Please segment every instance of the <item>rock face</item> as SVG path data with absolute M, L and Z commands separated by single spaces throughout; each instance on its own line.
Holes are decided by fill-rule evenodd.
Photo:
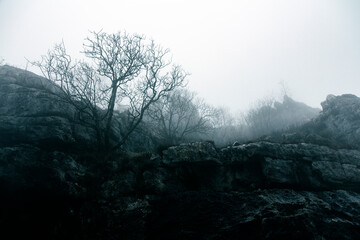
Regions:
M 69 106 L 66 111 L 51 94 L 57 88 L 45 79 L 10 67 L 1 67 L 0 75 L 0 232 L 15 239 L 21 238 L 52 239 L 360 239 L 360 197 L 359 98 L 352 95 L 330 96 L 323 104 L 323 112 L 309 124 L 279 137 L 270 137 L 268 141 L 259 141 L 217 149 L 212 142 L 198 142 L 169 147 L 159 154 L 143 153 L 103 153 L 88 151 L 73 152 L 65 148 L 44 148 L 42 142 L 53 142 L 59 145 L 87 142 L 93 133 L 79 127 Z
M 356 150 L 335 150 L 328 147 L 304 143 L 300 144 L 284 144 L 264 142 L 257 142 L 238 146 L 233 146 L 217 150 L 214 147 L 211 143 L 194 143 L 170 148 L 164 151 L 162 161 L 168 166 L 177 166 L 177 171 L 170 176 L 178 176 L 177 182 L 186 183 L 195 190 L 204 189 L 213 189 L 221 191 L 228 190 L 238 191 L 243 189 L 250 190 L 253 188 L 273 188 L 277 187 L 316 191 L 334 189 L 344 189 L 354 191 L 360 191 L 360 151 Z M 200 185 L 203 181 L 204 186 Z
M 266 139 L 274 142 L 291 143 L 310 143 L 318 145 L 325 145 L 337 149 L 345 148 L 360 149 L 360 98 L 354 95 L 349 94 L 345 94 L 340 96 L 329 95 L 325 101 L 321 103 L 323 108 L 318 117 L 300 127 L 292 129 L 286 133 L 274 134 Z
M 29 144 L 15 147 L 4 147 L 0 148 L 0 226 L 3 238 L 8 238 L 19 239 L 23 238 L 50 239 L 62 239 L 63 233 L 55 230 L 57 227 L 66 234 L 77 230 L 72 227 L 78 220 L 72 212 L 77 205 L 78 199 L 82 199 L 85 195 L 87 190 L 83 185 L 79 184 L 86 172 L 86 168 L 77 162 L 71 155 L 56 151 L 45 151 Z
M 0 148 L 0 191 L 7 197 L 1 198 L 1 205 L 8 209 L 0 214 L 7 229 L 25 229 L 26 234 L 36 234 L 46 238 L 60 238 L 135 239 L 278 239 L 352 239 L 360 237 L 360 188 L 359 167 L 360 153 L 356 150 L 338 150 L 307 144 L 283 144 L 260 142 L 217 149 L 211 143 L 201 142 L 171 147 L 163 152 L 163 156 L 156 156 L 149 154 L 117 154 L 105 157 L 101 155 L 83 154 L 71 156 L 65 153 L 41 150 L 30 146 Z M 13 219 L 14 213 L 19 206 L 26 206 Z M 55 214 L 55 219 L 50 218 Z
M 21 143 L 28 143 L 56 148 L 61 147 L 74 147 L 79 144 L 83 146 L 94 142 L 95 134 L 91 128 L 86 127 L 80 122 L 76 120 L 76 111 L 72 106 L 61 101 L 57 96 L 61 93 L 57 86 L 50 81 L 27 71 L 8 66 L 1 66 L 0 72 L 0 146 L 10 146 Z
M 343 147 L 347 145 L 347 147 L 360 149 L 360 99 L 354 95 L 348 94 L 339 96 L 329 95 L 326 100 L 322 104 L 323 109 L 322 113 L 316 122 L 317 126 L 320 128 L 319 132 L 326 137 L 327 133 L 336 142 L 343 143 Z
M 271 190 L 257 190 L 249 192 L 230 192 L 226 193 L 206 192 L 185 192 L 166 196 L 162 199 L 153 203 L 154 207 L 153 213 L 149 214 L 146 234 L 149 239 L 356 239 L 360 238 L 359 213 L 360 205 L 358 193 L 342 191 L 320 192 L 307 192 L 279 189 Z

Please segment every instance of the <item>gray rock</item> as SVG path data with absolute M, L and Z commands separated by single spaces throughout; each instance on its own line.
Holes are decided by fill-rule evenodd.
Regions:
M 242 164 L 244 171 L 248 171 L 250 176 L 253 171 L 253 175 L 257 175 L 259 181 L 264 187 L 269 186 L 290 186 L 297 188 L 318 190 L 325 189 L 346 189 L 354 191 L 360 191 L 359 185 L 360 181 L 359 175 L 360 167 L 360 151 L 356 150 L 335 150 L 325 146 L 321 146 L 310 144 L 284 144 L 264 142 L 258 142 L 234 147 L 229 147 L 221 150 L 221 160 L 230 165 Z M 261 169 L 261 174 L 258 173 L 256 168 L 253 167 L 254 164 Z M 260 179 L 264 179 L 263 183 Z
M 76 112 L 69 106 L 61 103 L 53 96 L 58 88 L 47 80 L 21 70 L 6 66 L 0 68 L 0 188 L 2 196 L 0 200 L 0 218 L 5 227 L 14 225 L 18 233 L 22 228 L 41 229 L 47 239 L 59 238 L 98 239 L 153 239 L 267 239 L 360 239 L 360 201 L 359 98 L 353 95 L 329 96 L 323 104 L 323 113 L 308 126 L 309 133 L 284 134 L 282 143 L 262 141 L 218 149 L 210 142 L 197 142 L 170 147 L 157 156 L 146 153 L 123 153 L 113 154 L 91 153 L 72 153 L 43 149 L 42 145 L 52 143 L 62 145 L 83 143 L 90 144 L 94 137 L 92 130 L 76 121 Z M 332 148 L 325 140 L 336 144 Z
M 214 145 L 208 142 L 194 142 L 196 143 L 183 144 L 178 146 L 174 146 L 167 149 L 163 151 L 163 162 L 167 163 L 184 162 L 196 162 L 211 161 L 216 162 L 220 164 L 219 157 Z
M 94 144 L 96 140 L 95 135 L 95 131 L 76 118 L 77 114 L 76 110 L 71 105 L 64 102 L 59 97 L 62 93 L 56 85 L 50 81 L 27 71 L 8 66 L 0 66 L 0 146 L 11 146 L 16 144 L 25 143 L 53 147 L 65 146 L 88 145 Z
M 318 129 L 319 135 L 327 136 L 334 139 L 335 141 L 343 146 L 353 148 L 360 148 L 360 98 L 354 95 L 349 94 L 345 94 L 340 96 L 329 95 L 325 101 L 321 103 L 323 110 L 319 117 L 316 121 L 317 125 L 320 129 Z

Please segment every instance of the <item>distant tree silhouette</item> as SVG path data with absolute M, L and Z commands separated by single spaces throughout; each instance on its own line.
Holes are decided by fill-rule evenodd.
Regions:
M 232 144 L 236 141 L 242 141 L 248 138 L 248 128 L 245 124 L 243 114 L 239 113 L 235 116 L 230 112 L 230 110 L 223 107 L 216 109 L 216 115 L 214 125 L 214 129 L 211 134 L 211 139 L 218 145 L 223 146 Z
M 254 136 L 258 136 L 264 134 L 270 133 L 273 129 L 273 124 L 274 124 L 273 120 L 275 113 L 274 115 L 274 110 L 273 106 L 274 106 L 275 99 L 271 97 L 267 98 L 265 98 L 259 101 L 256 106 L 250 109 L 247 114 L 245 118 L 246 121 Z
M 196 98 L 196 94 L 185 89 L 180 89 L 173 92 L 166 97 L 157 102 L 150 107 L 148 114 L 149 122 L 153 124 L 153 129 L 156 133 L 159 136 L 168 144 L 177 144 L 183 142 L 187 139 L 194 138 L 200 134 L 208 134 L 213 128 L 213 121 L 217 111 L 212 107 L 205 103 L 202 99 Z

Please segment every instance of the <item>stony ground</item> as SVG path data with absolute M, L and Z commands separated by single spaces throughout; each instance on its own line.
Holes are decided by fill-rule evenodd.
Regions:
M 0 68 L 0 237 L 12 239 L 234 239 L 360 239 L 360 99 L 353 95 L 329 96 L 323 104 L 323 110 L 319 117 L 302 127 L 281 135 L 266 136 L 263 140 L 217 149 L 212 142 L 199 142 L 170 147 L 158 154 L 144 153 L 100 153 L 91 151 L 93 133 L 83 128 L 68 113 L 52 111 L 51 101 L 44 101 L 44 87 L 57 91 L 47 84 L 46 79 L 37 80 L 36 75 L 26 75 L 11 67 Z M 74 152 L 73 143 L 78 146 Z

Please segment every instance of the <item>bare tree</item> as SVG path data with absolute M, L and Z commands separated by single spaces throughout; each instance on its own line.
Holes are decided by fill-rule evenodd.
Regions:
M 267 134 L 274 130 L 273 128 L 274 108 L 275 99 L 272 97 L 267 97 L 257 102 L 256 106 L 249 110 L 245 118 L 245 120 L 250 129 L 254 138 L 264 134 Z
M 191 137 L 195 137 L 199 134 L 207 134 L 213 129 L 213 120 L 216 113 L 215 109 L 206 104 L 202 99 L 196 98 L 196 94 L 188 91 L 189 90 L 182 89 L 174 92 L 155 104 L 150 108 L 148 116 L 153 124 L 156 132 L 167 144 L 177 144 L 182 142 Z
M 91 32 L 91 36 L 85 39 L 83 52 L 87 61 L 73 61 L 66 52 L 64 43 L 59 44 L 39 61 L 32 63 L 39 67 L 45 76 L 58 84 L 62 92 L 61 99 L 75 106 L 78 111 L 87 116 L 88 122 L 96 129 L 99 147 L 115 149 L 123 145 L 131 134 L 142 120 L 145 112 L 151 105 L 178 87 L 183 85 L 187 74 L 178 66 L 172 66 L 168 58 L 169 50 L 161 48 L 152 41 L 148 41 L 142 36 L 123 33 L 109 34 L 101 32 Z M 116 142 L 111 142 L 111 135 L 114 131 L 116 125 L 119 125 Z M 119 118 L 127 118 L 125 121 Z
M 240 138 L 240 134 L 238 130 L 239 127 L 235 118 L 231 113 L 229 109 L 222 107 L 216 109 L 216 114 L 215 119 L 214 130 L 211 135 L 213 141 L 217 144 L 222 145 L 229 144 Z

